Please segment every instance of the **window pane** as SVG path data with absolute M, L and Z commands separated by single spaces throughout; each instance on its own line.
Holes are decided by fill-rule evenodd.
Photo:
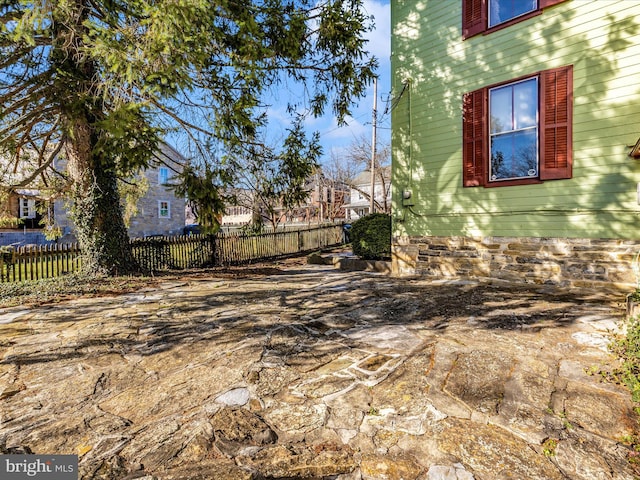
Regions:
M 20 218 L 24 218 L 31 219 L 36 218 L 35 200 L 24 198 L 20 198 L 20 210 L 19 214 Z
M 491 138 L 491 154 L 490 177 L 491 181 L 521 178 L 538 177 L 537 127 L 522 131 L 498 135 Z
M 505 22 L 511 19 L 537 9 L 537 0 L 489 0 L 489 27 Z
M 490 124 L 491 133 L 498 133 L 513 130 L 513 113 L 512 93 L 513 89 L 510 85 L 506 87 L 497 88 L 490 91 Z
M 162 217 L 169 217 L 169 203 L 165 201 L 161 201 L 160 203 L 159 210 L 159 216 Z
M 519 129 L 537 126 L 537 107 L 538 103 L 537 86 L 537 79 L 533 79 L 518 83 L 513 86 L 514 120 L 514 130 Z
M 159 183 L 163 185 L 168 183 L 168 175 L 169 173 L 167 168 L 162 166 L 159 170 Z

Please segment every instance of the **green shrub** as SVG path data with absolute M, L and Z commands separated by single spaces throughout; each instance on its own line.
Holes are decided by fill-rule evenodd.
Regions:
M 618 357 L 619 363 L 612 371 L 600 371 L 601 375 L 608 381 L 626 385 L 631 393 L 632 399 L 637 405 L 640 400 L 640 317 L 630 318 L 626 321 L 626 335 L 616 335 L 609 345 L 609 350 Z M 632 434 L 624 437 L 621 442 L 629 447 L 627 459 L 632 466 L 635 474 L 640 475 L 640 435 Z M 635 411 L 640 416 L 640 406 L 636 406 Z M 640 478 L 639 475 L 633 478 Z
M 374 213 L 361 218 L 355 221 L 352 226 L 351 233 L 352 246 L 354 254 L 363 259 L 373 260 L 388 259 L 391 255 L 391 219 L 390 215 L 382 213 Z
M 626 335 L 616 336 L 609 345 L 611 352 L 618 357 L 620 363 L 617 369 L 610 373 L 610 379 L 619 383 L 625 384 L 630 390 L 634 402 L 640 402 L 640 318 L 628 318 Z

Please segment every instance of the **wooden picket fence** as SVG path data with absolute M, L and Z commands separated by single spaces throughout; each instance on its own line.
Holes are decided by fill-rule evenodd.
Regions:
M 234 233 L 219 233 L 212 235 L 165 236 L 131 240 L 133 254 L 143 270 L 149 272 L 240 265 L 298 255 L 340 245 L 344 242 L 342 225 L 327 225 L 318 227 L 258 234 Z M 81 252 L 77 244 L 48 245 L 19 247 L 0 252 L 0 282 L 12 282 L 43 279 L 54 277 L 79 270 L 81 266 Z
M 29 246 L 24 246 L 0 251 L 0 282 L 16 282 L 56 277 L 79 270 L 81 263 L 80 249 L 77 243 L 71 244 L 56 244 Z
M 295 230 L 278 231 L 259 234 L 217 232 L 215 235 L 199 235 L 160 237 L 132 240 L 132 248 L 134 256 L 144 270 L 152 272 L 168 270 L 239 265 L 296 255 L 343 244 L 343 232 L 342 225 L 328 225 L 318 227 Z

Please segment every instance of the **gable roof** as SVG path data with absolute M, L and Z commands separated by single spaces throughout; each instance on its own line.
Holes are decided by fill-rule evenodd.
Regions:
M 355 185 L 370 185 L 371 181 L 371 176 L 370 169 L 366 169 L 360 173 L 353 179 L 352 184 Z M 382 174 L 382 176 L 386 182 L 389 182 L 391 177 L 391 166 L 385 166 L 376 170 L 375 177 L 376 175 L 376 183 L 380 182 L 379 181 L 380 171 Z

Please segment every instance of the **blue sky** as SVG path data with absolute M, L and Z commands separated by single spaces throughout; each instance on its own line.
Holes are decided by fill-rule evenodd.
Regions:
M 388 0 L 365 0 L 365 6 L 367 13 L 375 18 L 375 31 L 369 33 L 368 51 L 378 58 L 379 65 L 378 74 L 378 128 L 377 133 L 378 141 L 388 143 L 390 136 L 390 113 L 384 114 L 391 93 L 390 70 L 390 4 Z M 371 85 L 365 98 L 361 99 L 351 118 L 347 119 L 348 126 L 338 128 L 336 121 L 329 116 L 318 119 L 313 128 L 320 132 L 325 158 L 329 158 L 331 151 L 339 152 L 353 142 L 353 140 L 364 135 L 370 138 L 372 133 L 373 84 Z
M 375 29 L 371 32 L 367 32 L 366 37 L 369 41 L 365 49 L 378 59 L 378 127 L 377 131 L 378 145 L 388 144 L 390 137 L 390 114 L 385 112 L 390 95 L 390 0 L 364 0 L 364 7 L 368 15 L 374 18 Z M 347 126 L 338 127 L 336 120 L 330 112 L 319 118 L 308 118 L 305 123 L 308 133 L 319 132 L 324 155 L 319 162 L 324 163 L 331 159 L 332 152 L 338 156 L 355 141 L 365 136 L 371 140 L 372 133 L 373 85 L 370 85 L 366 94 L 352 109 L 352 115 L 346 119 Z M 267 128 L 267 143 L 274 147 L 286 137 L 286 128 L 291 126 L 291 116 L 287 111 L 287 102 L 296 103 L 299 99 L 301 86 L 293 82 L 279 86 L 278 90 L 270 92 L 269 98 L 264 98 L 264 102 L 271 105 L 267 110 L 269 124 Z M 168 137 L 169 143 L 188 156 L 185 137 L 179 133 Z
M 364 3 L 367 14 L 374 17 L 375 30 L 367 34 L 368 39 L 367 50 L 378 59 L 379 64 L 378 75 L 378 128 L 377 132 L 378 144 L 389 142 L 390 134 L 390 114 L 384 114 L 390 95 L 390 6 L 389 0 L 365 0 Z M 370 85 L 366 97 L 362 98 L 353 109 L 352 116 L 347 118 L 348 126 L 338 127 L 336 119 L 332 115 L 328 114 L 316 119 L 312 118 L 307 120 L 306 125 L 309 132 L 318 131 L 324 152 L 322 162 L 327 161 L 331 156 L 332 151 L 338 155 L 356 139 L 365 136 L 371 139 L 372 131 L 373 85 Z M 289 116 L 286 112 L 285 106 L 278 106 L 278 97 L 269 111 L 270 124 L 275 127 L 282 118 L 281 126 L 288 122 Z M 282 97 L 288 97 L 296 93 L 284 90 Z

